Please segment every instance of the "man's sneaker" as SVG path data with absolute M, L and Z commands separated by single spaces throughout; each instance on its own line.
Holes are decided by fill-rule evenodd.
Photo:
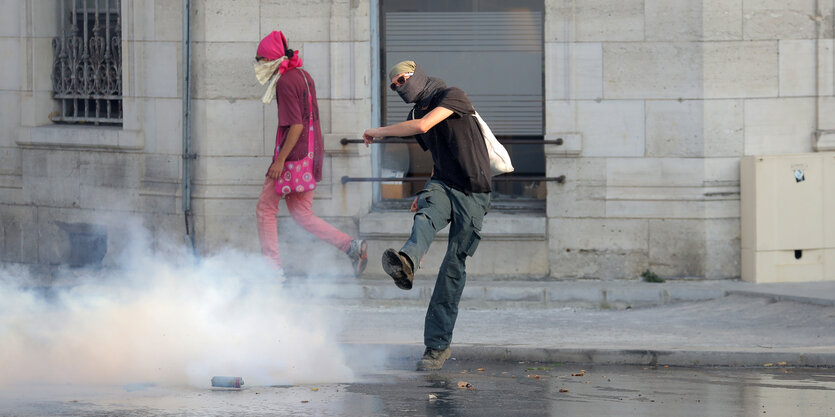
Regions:
M 434 370 L 440 370 L 445 362 L 451 356 L 451 351 L 449 347 L 443 350 L 439 350 L 427 347 L 421 359 L 417 363 L 416 369 L 419 371 Z
M 412 288 L 413 282 L 413 268 L 410 260 L 404 255 L 390 248 L 383 253 L 382 260 L 382 266 L 385 272 L 392 277 L 398 288 L 408 290 Z
M 360 277 L 366 268 L 367 262 L 367 242 L 364 240 L 351 240 L 349 250 L 348 248 L 347 254 L 351 260 L 355 276 Z

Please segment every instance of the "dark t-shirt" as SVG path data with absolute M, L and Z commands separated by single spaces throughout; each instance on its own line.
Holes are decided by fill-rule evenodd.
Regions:
M 300 124 L 304 126 L 297 142 L 286 159 L 288 161 L 300 160 L 308 154 L 308 134 L 310 126 L 308 104 L 308 89 L 302 76 L 306 77 L 310 90 L 313 110 L 314 158 L 313 174 L 317 182 L 322 181 L 322 169 L 324 153 L 324 148 L 319 119 L 319 114 L 315 86 L 312 77 L 305 71 L 299 68 L 293 68 L 283 73 L 276 83 L 276 98 L 278 113 L 278 127 L 276 141 L 276 154 L 286 139 L 290 126 L 296 124 Z
M 465 92 L 459 88 L 451 87 L 437 93 L 426 109 L 414 109 L 414 118 L 418 119 L 423 117 L 438 106 L 451 110 L 454 113 L 424 134 L 415 135 L 422 149 L 431 151 L 434 167 L 433 179 L 439 180 L 452 187 L 468 194 L 473 193 L 490 192 L 492 180 L 488 154 L 484 140 L 474 115 L 475 110 Z

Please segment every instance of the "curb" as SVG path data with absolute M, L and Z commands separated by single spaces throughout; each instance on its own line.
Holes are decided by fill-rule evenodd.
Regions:
M 787 295 L 764 292 L 737 290 L 728 290 L 725 295 L 737 295 L 751 297 L 767 298 L 776 302 L 787 301 L 824 306 L 835 306 L 835 300 L 829 299 L 805 296 Z
M 634 307 L 653 307 L 684 302 L 705 301 L 734 295 L 770 299 L 776 301 L 788 301 L 823 306 L 835 306 L 835 297 L 824 298 L 807 295 L 783 294 L 767 290 L 735 289 L 736 284 L 724 284 L 713 287 L 703 284 L 692 284 L 594 283 L 551 283 L 499 281 L 468 283 L 461 298 L 462 306 L 471 307 L 491 307 L 502 306 L 540 309 L 570 307 L 604 309 Z M 319 287 L 336 299 L 365 304 L 398 305 L 426 305 L 431 297 L 433 287 L 431 283 L 416 284 L 412 291 L 404 291 L 397 288 L 388 281 L 364 281 L 320 283 Z
M 806 367 L 835 367 L 835 353 L 814 353 L 790 352 L 677 350 L 605 349 L 559 348 L 505 347 L 495 346 L 473 347 L 460 346 L 456 350 L 456 355 L 463 359 L 486 359 L 522 361 L 579 363 L 606 365 L 674 366 L 687 367 L 712 366 L 737 367 L 762 367 L 785 362 L 785 366 Z
M 453 358 L 460 360 L 495 361 L 507 361 L 609 365 L 704 367 L 835 367 L 835 352 L 772 351 L 752 350 L 700 350 L 674 349 L 670 350 L 646 349 L 553 348 L 541 348 L 525 346 L 512 346 L 456 344 L 453 347 Z M 378 352 L 385 352 L 390 362 L 417 361 L 423 352 L 423 344 L 380 344 L 374 345 L 346 344 L 349 356 L 354 348 L 357 352 L 370 348 Z
M 692 301 L 702 301 L 725 297 L 730 288 L 724 287 L 712 288 L 705 285 L 692 285 L 634 284 L 618 283 L 603 285 L 599 283 L 585 283 L 577 282 L 553 283 L 530 281 L 497 281 L 493 282 L 473 282 L 466 285 L 460 301 L 470 306 L 501 304 L 506 303 L 522 307 L 541 308 L 573 306 L 592 308 L 645 307 Z M 351 301 L 414 304 L 427 304 L 432 295 L 433 283 L 417 283 L 411 291 L 404 291 L 397 288 L 388 281 L 363 280 L 352 282 L 333 282 L 319 285 L 330 287 L 326 291 L 341 300 Z

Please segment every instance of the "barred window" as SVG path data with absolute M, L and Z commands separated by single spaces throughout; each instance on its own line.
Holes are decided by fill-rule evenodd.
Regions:
M 60 111 L 52 117 L 52 121 L 58 123 L 91 123 L 97 125 L 122 125 L 122 73 L 120 0 L 61 0 L 59 4 L 60 28 L 59 36 L 53 39 L 54 63 L 52 73 L 53 97 L 60 102 Z

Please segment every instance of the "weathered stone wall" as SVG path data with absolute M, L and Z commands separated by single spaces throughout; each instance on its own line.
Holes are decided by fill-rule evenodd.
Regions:
M 486 237 L 472 266 L 475 275 L 545 275 L 555 278 L 634 278 L 647 269 L 668 277 L 728 278 L 740 275 L 739 160 L 742 155 L 810 152 L 835 146 L 833 20 L 834 0 L 545 0 L 546 135 L 565 138 L 565 145 L 546 147 L 548 176 L 567 175 L 566 184 L 549 183 L 546 231 L 528 231 L 541 225 L 541 215 L 517 215 L 521 228 L 506 225 L 506 215 L 485 222 Z M 185 231 L 181 206 L 182 142 L 182 18 L 180 1 L 122 0 L 125 125 L 121 129 L 55 126 L 48 119 L 56 105 L 51 96 L 52 39 L 57 35 L 57 7 L 52 1 L 0 1 L 0 54 L 17 58 L 0 62 L 0 261 L 51 264 L 65 262 L 70 253 L 66 223 L 101 225 L 107 228 L 108 250 L 103 263 L 112 263 L 134 236 L 126 218 L 138 218 L 157 243 L 169 238 L 181 242 Z M 209 253 L 228 247 L 258 252 L 254 208 L 272 152 L 277 122 L 275 104 L 261 105 L 262 88 L 254 79 L 251 62 L 259 39 L 273 30 L 283 30 L 316 81 L 326 145 L 325 178 L 317 190 L 314 210 L 348 234 L 370 236 L 375 252 L 401 241 L 410 217 L 404 213 L 370 213 L 372 186 L 368 183 L 340 184 L 342 175 L 371 176 L 371 150 L 360 145 L 340 146 L 340 137 L 357 138 L 372 121 L 372 80 L 378 68 L 373 68 L 373 0 L 238 0 L 197 0 L 193 2 L 193 144 L 195 153 L 193 206 L 198 252 Z M 281 204 L 282 249 L 288 261 L 319 253 L 327 257 L 312 268 L 344 267 L 348 260 L 334 249 L 300 231 Z M 435 255 L 427 265 L 432 268 L 441 255 Z M 495 261 L 512 258 L 519 264 Z
M 198 155 L 194 193 L 198 232 L 204 251 L 213 251 L 229 246 L 256 252 L 260 251 L 255 225 L 255 207 L 273 151 L 278 120 L 275 102 L 265 106 L 260 99 L 265 89 L 255 81 L 252 64 L 258 42 L 273 30 L 281 30 L 287 38 L 291 48 L 299 50 L 306 69 L 315 80 L 326 151 L 323 181 L 318 184 L 314 202 L 314 212 L 346 233 L 357 236 L 357 217 L 368 212 L 371 202 L 371 187 L 369 183 L 340 184 L 343 175 L 368 177 L 371 173 L 370 150 L 364 146 L 338 144 L 341 137 L 357 138 L 371 122 L 370 31 L 369 1 L 249 1 L 231 2 L 206 0 L 198 2 L 194 28 L 195 34 L 194 144 Z M 347 259 L 334 248 L 314 240 L 294 224 L 282 202 L 279 222 L 282 256 L 289 260 L 315 252 L 329 254 L 329 261 L 346 263 Z M 297 263 L 285 262 L 288 267 Z
M 70 237 L 60 223 L 105 226 L 108 248 L 103 264 L 117 263 L 119 252 L 136 238 L 127 218 L 149 230 L 154 244 L 169 240 L 182 243 L 186 227 L 181 206 L 182 150 L 182 18 L 181 1 L 122 0 L 124 126 L 120 128 L 52 125 L 48 116 L 57 107 L 51 96 L 52 39 L 58 35 L 57 2 L 28 1 L 0 2 L 0 52 L 15 59 L 0 62 L 0 210 L 0 261 L 62 265 L 70 255 Z M 273 29 L 283 30 L 302 55 L 317 83 L 323 131 L 327 134 L 325 177 L 316 195 L 315 212 L 355 235 L 357 230 L 356 215 L 368 212 L 371 200 L 369 184 L 340 184 L 341 175 L 370 176 L 370 152 L 364 147 L 338 145 L 339 137 L 354 137 L 370 122 L 369 7 L 368 1 L 340 1 L 299 2 L 193 0 L 192 141 L 197 156 L 193 173 L 193 218 L 198 252 L 208 253 L 227 247 L 258 252 L 254 209 L 274 147 L 277 122 L 275 104 L 263 105 L 260 100 L 263 89 L 254 78 L 252 62 L 258 41 Z M 288 212 L 282 204 L 282 223 Z
M 0 40 L 9 70 L 0 71 L 0 98 L 3 108 L 0 118 L 0 188 L 0 205 L 2 261 L 38 264 L 65 264 L 75 256 L 71 244 L 74 238 L 101 233 L 106 237 L 105 265 L 115 262 L 122 250 L 134 240 L 134 224 L 143 224 L 156 237 L 175 237 L 182 241 L 183 221 L 179 211 L 181 120 L 179 61 L 181 31 L 179 7 L 172 2 L 140 2 L 127 0 L 122 2 L 123 99 L 124 119 L 122 128 L 107 127 L 54 125 L 48 116 L 59 108 L 53 98 L 51 77 L 53 57 L 52 41 L 59 34 L 58 2 L 26 1 L 3 2 L 0 11 L 4 19 Z
M 572 137 L 565 149 L 548 149 L 547 171 L 551 176 L 566 174 L 566 185 L 550 185 L 548 205 L 551 275 L 557 277 L 635 278 L 647 268 L 663 276 L 713 278 L 737 277 L 740 273 L 739 182 L 739 158 L 744 155 L 812 152 L 819 127 L 832 124 L 833 112 L 823 113 L 818 109 L 831 105 L 833 1 L 709 0 L 629 0 L 618 2 L 598 0 L 548 0 L 546 19 L 546 128 L 550 137 Z

